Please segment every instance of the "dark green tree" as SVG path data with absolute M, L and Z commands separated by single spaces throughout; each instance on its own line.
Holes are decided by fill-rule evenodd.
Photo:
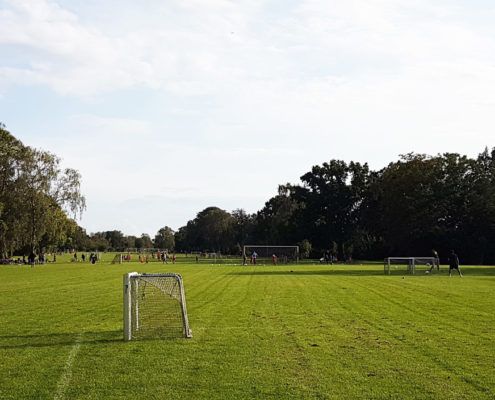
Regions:
M 0 206 L 1 212 L 0 219 L 0 251 L 5 257 L 7 253 L 11 254 L 16 250 L 43 251 L 45 247 L 52 246 L 65 240 L 70 225 L 67 214 L 80 215 L 85 208 L 85 200 L 80 191 L 80 176 L 78 172 L 72 169 L 60 169 L 60 158 L 50 153 L 25 146 L 15 138 L 0 123 Z
M 300 199 L 294 196 L 294 191 L 298 188 L 288 184 L 278 186 L 278 194 L 266 202 L 264 207 L 256 214 L 255 219 L 254 234 L 253 243 L 273 245 L 285 245 L 297 242 L 298 234 L 304 233 L 300 231 L 296 232 L 300 227 L 294 224 L 294 217 L 301 206 Z
M 337 160 L 333 160 L 320 166 L 314 166 L 311 171 L 301 176 L 302 186 L 295 188 L 294 195 L 296 201 L 302 205 L 299 209 L 296 218 L 298 230 L 320 249 L 324 249 L 333 241 L 338 244 L 340 256 L 344 254 L 344 243 L 351 241 L 354 232 L 359 226 L 362 215 L 362 205 L 368 189 L 370 173 L 367 164 L 353 163 L 347 164 L 343 161 Z
M 172 251 L 175 249 L 175 233 L 170 227 L 166 226 L 159 230 L 155 236 L 154 241 L 154 245 L 156 248 L 165 249 Z
M 148 249 L 153 248 L 153 243 L 148 233 L 143 233 L 140 238 L 141 240 L 142 248 Z

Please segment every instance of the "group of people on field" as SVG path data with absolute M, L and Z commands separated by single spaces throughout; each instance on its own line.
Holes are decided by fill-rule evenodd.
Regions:
M 33 250 L 27 257 L 24 254 L 21 259 L 21 257 L 0 259 L 0 264 L 9 265 L 29 265 L 33 266 L 36 264 L 44 264 L 52 262 L 56 262 L 56 253 L 53 253 L 53 255 L 42 252 L 38 255 L 36 255 Z
M 167 252 L 162 252 L 160 258 L 162 262 L 162 263 L 167 264 L 168 262 L 169 256 Z M 176 255 L 174 252 L 170 258 L 172 264 L 175 264 L 176 260 Z
M 257 260 L 259 256 L 257 252 L 253 251 L 250 256 L 249 259 L 249 263 L 253 265 L 257 265 Z M 279 257 L 274 252 L 271 256 L 271 260 L 273 265 L 278 265 L 279 263 Z M 289 258 L 287 255 L 283 255 L 280 262 L 286 264 L 289 262 Z M 244 252 L 243 257 L 243 264 L 245 267 L 248 263 L 248 257 Z
M 91 264 L 96 264 L 96 263 L 99 259 L 99 254 L 92 251 L 88 257 L 85 253 L 82 253 L 80 259 L 82 263 L 86 262 L 86 258 Z M 72 259 L 72 262 L 79 262 L 79 258 L 77 252 L 74 252 Z
M 155 260 L 160 261 L 164 264 L 168 264 L 169 259 L 174 265 L 177 259 L 175 252 L 170 256 L 166 250 L 165 251 L 157 250 L 156 252 L 144 253 L 139 253 L 137 256 L 138 262 L 143 263 L 147 263 Z M 122 255 L 122 260 L 126 262 L 131 262 L 133 255 L 129 252 Z
M 448 261 L 449 265 L 449 276 L 451 276 L 453 270 L 457 271 L 460 277 L 463 277 L 462 273 L 460 269 L 460 264 L 458 256 L 453 249 L 449 255 Z M 437 271 L 441 270 L 440 269 L 440 259 L 438 253 L 435 249 L 432 249 L 432 255 L 434 260 L 432 265 L 431 265 L 429 270 L 426 270 L 431 273 L 436 266 Z
M 250 259 L 249 257 L 250 264 L 256 265 L 257 261 L 258 255 L 256 251 L 253 251 L 251 254 Z M 246 254 L 247 253 L 243 253 L 243 264 L 244 266 L 248 264 L 247 263 L 248 258 Z M 272 258 L 274 261 L 276 258 L 276 256 L 274 254 Z

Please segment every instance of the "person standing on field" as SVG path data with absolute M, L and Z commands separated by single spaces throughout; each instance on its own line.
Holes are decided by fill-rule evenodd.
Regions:
M 431 252 L 433 260 L 432 264 L 431 264 L 429 269 L 428 272 L 431 273 L 434 269 L 436 266 L 438 273 L 440 270 L 440 262 L 438 252 L 434 249 L 432 249 Z M 429 265 L 429 263 L 426 264 Z
M 257 254 L 254 250 L 251 256 L 251 260 L 253 265 L 256 265 L 256 260 L 258 255 Z
M 438 253 L 435 249 L 432 249 L 432 257 L 434 258 L 434 262 L 432 267 L 434 267 L 436 266 L 438 272 L 440 269 L 440 261 Z
M 452 270 L 455 269 L 458 271 L 460 277 L 462 277 L 463 276 L 460 269 L 459 264 L 459 260 L 457 255 L 453 249 L 449 257 L 449 277 L 451 277 Z
M 31 252 L 28 257 L 28 263 L 32 266 L 30 267 L 34 267 L 35 263 L 36 256 L 34 252 L 35 251 L 31 251 Z

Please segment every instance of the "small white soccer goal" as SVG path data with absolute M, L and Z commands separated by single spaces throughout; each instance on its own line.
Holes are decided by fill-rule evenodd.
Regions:
M 142 274 L 135 272 L 124 274 L 124 337 L 126 341 L 137 339 L 185 337 L 189 339 L 192 335 L 189 326 L 183 281 L 181 275 L 173 273 Z
M 407 273 L 411 274 L 415 274 L 416 270 L 418 266 L 426 266 L 430 267 L 436 265 L 437 259 L 433 257 L 389 257 L 384 259 L 384 273 L 390 275 L 392 269 L 404 269 L 405 265 Z

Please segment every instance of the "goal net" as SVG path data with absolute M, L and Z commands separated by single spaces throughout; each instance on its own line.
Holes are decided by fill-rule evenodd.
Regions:
M 182 278 L 179 274 L 171 273 L 141 274 L 135 272 L 124 275 L 124 340 L 159 338 L 173 338 L 182 337 L 191 338 L 192 334 L 189 326 L 186 305 L 184 288 Z
M 123 255 L 121 254 L 116 254 L 113 259 L 112 258 L 111 264 L 122 264 L 123 260 Z
M 258 245 L 245 245 L 243 248 L 243 253 L 244 263 L 254 263 L 256 258 L 256 263 L 281 263 L 281 264 L 294 262 L 298 262 L 299 258 L 299 246 L 280 246 Z
M 170 261 L 175 254 L 174 252 L 170 252 L 166 249 L 152 248 L 127 248 L 122 254 L 122 262 L 137 262 L 144 263 L 159 262 L 164 263 Z
M 405 271 L 410 274 L 414 274 L 418 271 L 428 271 L 432 270 L 432 266 L 436 266 L 438 262 L 436 258 L 432 257 L 389 257 L 384 259 L 384 273 L 390 275 L 394 271 L 399 271 L 403 272 Z

